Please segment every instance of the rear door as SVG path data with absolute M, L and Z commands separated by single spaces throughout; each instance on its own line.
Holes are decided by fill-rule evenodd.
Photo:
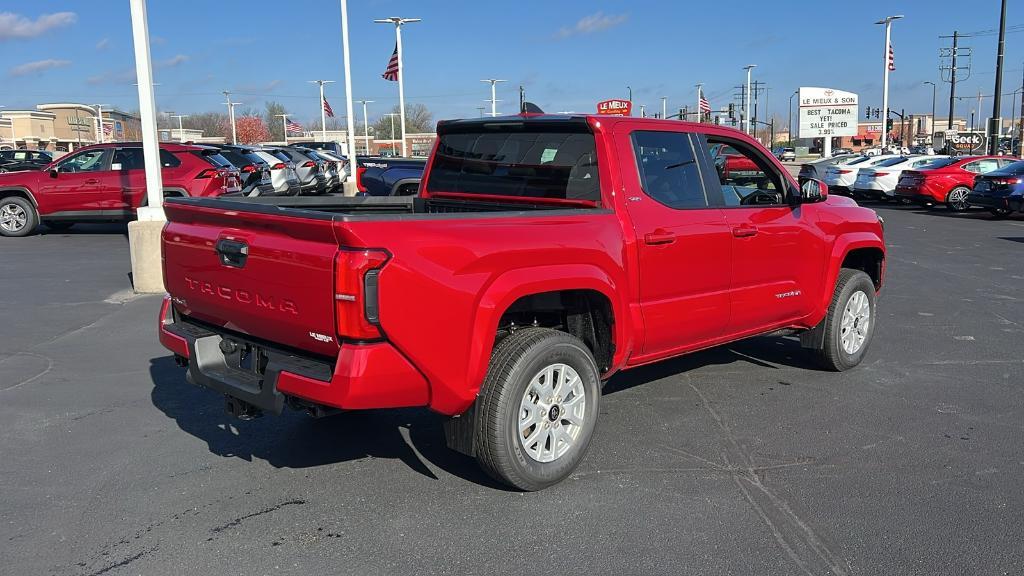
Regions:
M 639 301 L 645 326 L 641 356 L 660 356 L 695 347 L 721 336 L 729 316 L 729 270 L 731 234 L 718 200 L 708 196 L 702 182 L 701 172 L 712 168 L 697 161 L 699 150 L 690 134 L 665 130 L 634 130 L 622 126 L 616 136 L 627 211 L 635 233 L 639 267 Z
M 815 204 L 789 204 L 789 195 L 795 193 L 777 165 L 760 150 L 742 140 L 714 134 L 707 137 L 709 144 L 724 143 L 736 149 L 754 169 L 739 176 L 732 174 L 719 174 L 707 181 L 708 194 L 721 196 L 724 204 L 723 213 L 730 232 L 732 246 L 730 262 L 730 319 L 725 331 L 731 336 L 755 332 L 802 318 L 813 311 L 815 295 L 820 294 L 821 263 L 825 261 L 825 244 L 815 224 Z
M 112 162 L 109 180 L 104 186 L 104 193 L 109 195 L 109 201 L 112 209 L 128 210 L 139 204 L 141 197 L 145 194 L 146 186 L 144 167 L 144 155 L 141 147 L 120 147 L 115 150 Z
M 255 338 L 324 355 L 336 356 L 338 348 L 335 326 L 334 259 L 339 250 L 330 214 L 307 213 L 302 219 L 256 212 L 213 210 L 172 202 L 165 204 L 168 223 L 163 232 L 162 242 L 165 285 L 180 311 L 191 318 Z

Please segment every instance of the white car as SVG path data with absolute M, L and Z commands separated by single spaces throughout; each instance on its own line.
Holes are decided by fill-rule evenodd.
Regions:
M 843 165 L 829 167 L 826 172 L 824 180 L 825 184 L 831 189 L 844 190 L 850 190 L 853 186 L 856 180 L 859 170 L 866 167 L 873 166 L 887 159 L 895 157 L 894 155 L 884 155 L 880 156 L 866 156 Z
M 870 167 L 865 167 L 859 170 L 853 187 L 854 192 L 868 197 L 886 200 L 895 198 L 895 189 L 902 171 L 918 169 L 947 156 L 895 156 Z

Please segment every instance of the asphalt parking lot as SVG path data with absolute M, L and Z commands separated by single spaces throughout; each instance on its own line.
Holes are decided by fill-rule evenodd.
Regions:
M 531 495 L 507 491 L 485 477 L 472 460 L 446 450 L 438 417 L 421 410 L 352 413 L 317 421 L 296 413 L 241 423 L 225 415 L 220 396 L 189 385 L 156 339 L 157 298 L 131 295 L 127 239 L 123 226 L 79 226 L 74 231 L 0 241 L 4 272 L 0 277 L 0 550 L 5 574 L 470 574 L 543 572 L 557 574 L 1020 574 L 1024 565 L 1024 309 L 1024 220 L 882 206 L 890 252 L 875 341 L 863 366 L 842 375 L 815 371 L 794 339 L 760 338 L 618 375 L 608 384 L 597 435 L 587 458 L 569 481 Z

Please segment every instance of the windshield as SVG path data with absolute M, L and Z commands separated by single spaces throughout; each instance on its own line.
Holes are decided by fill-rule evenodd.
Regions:
M 928 170 L 933 169 L 940 168 L 951 165 L 957 162 L 959 160 L 956 158 L 945 158 L 943 159 L 938 159 L 933 162 L 926 165 L 918 168 L 918 170 Z
M 507 127 L 478 132 L 447 133 L 441 136 L 429 175 L 427 187 L 429 191 L 516 197 L 600 201 L 600 187 L 594 137 L 585 126 L 560 126 L 545 130 L 522 131 L 522 123 Z

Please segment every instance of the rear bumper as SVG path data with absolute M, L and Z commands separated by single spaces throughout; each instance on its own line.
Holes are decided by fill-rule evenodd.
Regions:
M 996 197 L 971 193 L 967 198 L 969 205 L 993 209 L 1017 211 L 1022 211 L 1022 196 L 1012 196 Z
M 169 300 L 165 298 L 160 318 L 160 341 L 166 348 L 187 361 L 187 374 L 190 382 L 243 401 L 263 411 L 280 414 L 285 406 L 320 406 L 341 409 L 362 409 L 424 406 L 429 403 L 429 387 L 423 376 L 388 342 L 343 344 L 336 359 L 308 356 L 202 325 L 174 315 Z
M 914 202 L 924 204 L 930 204 L 941 203 L 941 201 L 936 199 L 929 194 L 917 189 L 910 189 L 897 187 L 895 191 L 895 196 L 899 198 L 905 198 Z

